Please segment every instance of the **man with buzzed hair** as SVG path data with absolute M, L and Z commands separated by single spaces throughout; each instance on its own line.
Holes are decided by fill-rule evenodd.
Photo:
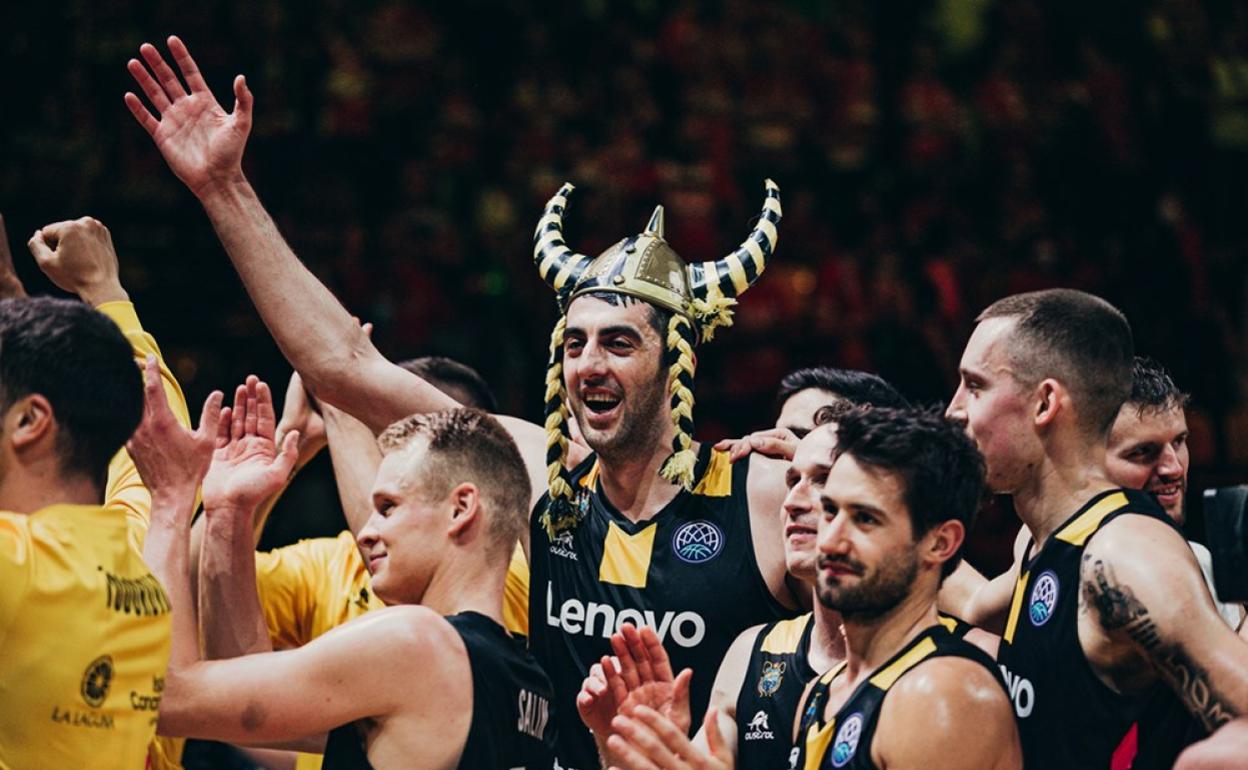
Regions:
M 1014 702 L 1026 764 L 1038 768 L 1103 768 L 1143 708 L 1167 685 L 1210 730 L 1248 709 L 1248 649 L 1218 617 L 1192 552 L 1157 502 L 1144 492 L 1119 488 L 1106 470 L 1107 435 L 1130 392 L 1134 353 L 1130 327 L 1121 313 L 1103 299 L 1078 291 L 1059 289 L 1011 296 L 993 304 L 980 315 L 960 364 L 960 383 L 948 413 L 963 421 L 986 459 L 989 485 L 996 493 L 1011 494 L 1028 535 L 998 657 Z
M 135 461 L 157 500 L 145 554 L 167 587 L 174 607 L 173 646 L 160 715 L 161 732 L 245 743 L 278 743 L 330 730 L 324 767 L 336 770 L 367 770 L 405 767 L 548 768 L 553 740 L 550 681 L 518 642 L 501 626 L 503 582 L 510 554 L 525 525 L 526 471 L 512 439 L 496 421 L 478 410 L 462 409 L 409 417 L 385 429 L 378 442 L 384 456 L 372 491 L 375 512 L 360 534 L 378 596 L 393 605 L 335 629 L 297 649 L 214 661 L 201 661 L 189 587 L 187 535 L 197 485 L 223 463 L 230 500 L 245 504 L 265 498 L 283 479 L 270 470 L 282 460 L 273 447 L 273 422 L 246 416 L 254 400 L 236 398 L 233 420 L 220 414 L 220 394 L 211 395 L 197 432 L 174 425 L 152 369 L 148 369 L 145 418 L 130 445 Z M 437 694 L 438 708 L 410 695 L 414 683 Z M 361 649 L 370 651 L 368 666 L 359 666 Z

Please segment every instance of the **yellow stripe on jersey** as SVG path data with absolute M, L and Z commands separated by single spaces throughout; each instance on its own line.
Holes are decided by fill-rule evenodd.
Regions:
M 1016 629 L 1021 610 L 1023 606 L 1026 586 L 1030 573 L 1022 572 L 1016 583 L 1003 639 L 1007 643 L 1011 643 Z
M 528 599 L 530 575 L 529 566 L 522 546 L 518 541 L 512 555 L 504 585 L 503 616 L 505 629 L 515 634 L 528 635 Z
M 766 636 L 760 648 L 760 652 L 772 654 L 779 654 L 792 653 L 796 651 L 806 627 L 813 617 L 811 613 L 807 613 L 799 617 L 778 622 Z
M 931 637 L 927 637 L 885 668 L 873 675 L 870 680 L 872 685 L 882 690 L 888 690 L 904 673 L 936 651 L 936 643 Z
M 1054 535 L 1059 540 L 1077 546 L 1083 546 L 1087 540 L 1097 529 L 1104 518 L 1118 509 L 1126 505 L 1128 501 L 1126 495 L 1120 491 L 1102 499 Z
M 707 467 L 692 494 L 711 497 L 727 497 L 731 495 L 732 487 L 732 464 L 729 457 L 729 453 L 725 451 L 712 451 Z
M 295 770 L 321 770 L 323 762 L 322 755 L 299 753 L 296 756 Z
M 596 459 L 589 472 L 582 476 L 579 482 L 579 486 L 592 490 L 596 484 L 599 473 L 599 461 Z
M 957 620 L 950 616 L 942 614 L 938 614 L 938 622 L 946 628 L 951 633 L 955 633 L 957 626 Z
M 821 728 L 817 728 L 814 723 L 809 726 L 804 740 L 806 750 L 805 761 L 803 770 L 819 770 L 820 765 L 833 737 L 836 722 L 833 718 Z
M 614 522 L 609 522 L 599 573 L 599 582 L 639 588 L 646 587 L 657 524 L 652 523 L 633 535 L 629 535 Z

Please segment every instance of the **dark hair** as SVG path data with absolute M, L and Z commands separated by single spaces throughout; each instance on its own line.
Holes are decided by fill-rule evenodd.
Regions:
M 1177 408 L 1185 409 L 1190 401 L 1190 395 L 1180 390 L 1167 370 L 1158 362 L 1148 357 L 1136 356 L 1132 372 L 1132 389 L 1126 404 L 1135 408 L 1141 417 L 1146 412 L 1162 412 Z
M 378 444 L 385 455 L 405 448 L 417 436 L 428 441 L 427 455 L 417 471 L 427 486 L 426 492 L 436 497 L 447 494 L 454 485 L 465 482 L 473 483 L 480 491 L 485 504 L 489 532 L 494 546 L 493 551 L 505 563 L 528 523 L 528 505 L 531 495 L 531 486 L 524 462 L 512 437 L 496 419 L 479 409 L 465 407 L 410 416 L 387 427 L 378 437 Z
M 494 394 L 487 383 L 475 369 L 452 359 L 440 356 L 424 356 L 399 362 L 399 366 L 417 375 L 444 393 L 456 399 L 465 406 L 478 408 L 490 413 L 498 413 L 498 404 Z
M 983 311 L 976 320 L 981 322 L 993 318 L 1013 318 L 1017 324 L 1009 347 L 1012 366 L 1017 376 L 1030 386 L 1050 377 L 1057 379 L 1069 388 L 1076 400 L 1083 428 L 1103 436 L 1108 432 L 1120 408 L 1131 392 L 1131 374 L 1134 352 L 1131 328 L 1125 316 L 1108 302 L 1091 294 L 1071 289 L 1053 289 L 1015 295 L 999 300 Z
M 58 448 L 64 474 L 85 476 L 102 489 L 107 479 L 109 462 L 131 436 L 142 418 L 144 386 L 130 346 L 120 329 L 107 316 L 77 301 L 43 297 L 0 300 L 0 402 L 6 410 L 23 397 L 38 393 L 50 402 L 59 430 Z
M 796 370 L 784 376 L 780 384 L 777 395 L 777 410 L 792 396 L 804 390 L 815 389 L 830 393 L 837 398 L 837 403 L 821 407 L 816 413 L 814 421 L 817 426 L 836 420 L 838 416 L 854 406 L 867 405 L 876 407 L 903 408 L 911 405 L 890 383 L 877 375 L 857 370 L 828 367 L 811 367 Z
M 610 291 L 600 290 L 590 292 L 581 296 L 586 296 L 601 300 L 615 307 L 625 307 L 635 304 L 643 304 L 649 308 L 648 319 L 651 326 L 659 336 L 660 340 L 666 340 L 671 319 L 674 314 L 668 309 L 659 307 L 647 301 L 634 296 Z
M 900 409 L 857 407 L 847 412 L 838 419 L 836 456 L 849 455 L 862 465 L 892 474 L 900 479 L 904 488 L 903 499 L 908 508 L 916 540 L 942 522 L 955 519 L 962 522 L 969 534 L 986 489 L 985 466 L 982 456 L 961 425 L 947 419 L 936 409 Z M 942 566 L 942 577 L 949 575 L 961 560 L 960 550 Z

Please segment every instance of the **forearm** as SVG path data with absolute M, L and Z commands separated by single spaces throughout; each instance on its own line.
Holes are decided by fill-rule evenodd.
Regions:
M 190 586 L 190 567 L 188 526 L 196 490 L 191 489 L 177 492 L 158 492 L 154 495 L 150 526 L 143 548 L 144 560 L 165 589 L 172 608 L 172 617 L 170 669 L 193 664 L 200 659 L 195 608 Z
M 229 658 L 272 650 L 272 646 L 257 593 L 254 544 L 252 533 L 252 510 L 214 510 L 204 512 L 206 521 L 199 564 L 198 597 L 205 657 L 209 659 Z
M 371 490 L 381 458 L 374 436 L 366 425 L 337 409 L 325 408 L 323 414 L 335 481 L 343 511 L 352 534 L 358 534 L 372 513 Z
M 250 184 L 242 177 L 228 184 L 216 185 L 201 193 L 200 199 L 212 224 L 262 318 L 284 355 L 312 386 L 333 391 L 332 384 L 351 373 L 345 364 L 360 351 L 372 347 L 359 326 L 325 286 L 304 266 L 288 246 Z

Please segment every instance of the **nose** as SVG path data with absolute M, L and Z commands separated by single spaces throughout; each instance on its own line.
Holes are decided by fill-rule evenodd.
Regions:
M 965 424 L 966 420 L 965 407 L 965 388 L 960 383 L 946 410 L 945 414 L 946 418 L 960 423 Z
M 357 535 L 357 542 L 361 549 L 368 550 L 372 548 L 379 540 L 379 533 L 375 525 L 376 514 L 372 514 L 366 522 Z
M 818 524 L 817 549 L 820 554 L 829 555 L 843 555 L 848 553 L 849 542 L 846 529 L 846 516 L 838 514 L 834 516 L 820 515 Z
M 793 519 L 811 510 L 813 506 L 810 496 L 811 486 L 807 480 L 801 479 L 789 490 L 782 504 L 782 510 L 788 518 Z
M 605 348 L 593 340 L 589 340 L 585 344 L 579 356 L 575 357 L 576 366 L 582 378 L 606 374 L 607 369 L 607 357 Z
M 1163 477 L 1174 478 L 1182 476 L 1184 472 L 1184 468 L 1176 448 L 1172 445 L 1167 445 L 1162 451 L 1158 464 L 1157 471 L 1158 475 Z

